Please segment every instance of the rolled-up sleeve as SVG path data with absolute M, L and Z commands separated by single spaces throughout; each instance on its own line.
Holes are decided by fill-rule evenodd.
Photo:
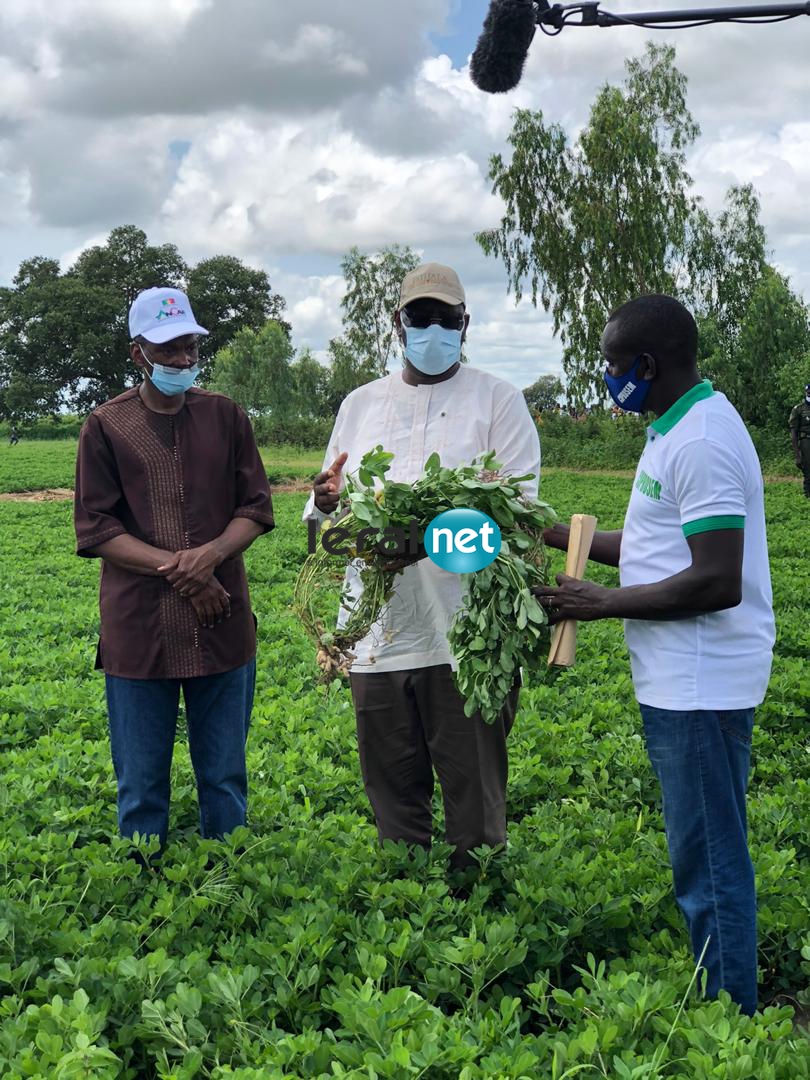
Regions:
M 269 482 L 259 452 L 249 418 L 243 410 L 237 408 L 236 417 L 236 452 L 235 456 L 236 476 L 236 508 L 233 516 L 247 518 L 263 526 L 265 532 L 272 530 L 275 526 Z
M 76 554 L 83 557 L 95 557 L 94 548 L 108 540 L 128 532 L 116 513 L 122 498 L 122 491 L 114 456 L 105 438 L 99 420 L 91 414 L 81 430 L 77 457 L 74 502 L 74 525 L 76 537 Z

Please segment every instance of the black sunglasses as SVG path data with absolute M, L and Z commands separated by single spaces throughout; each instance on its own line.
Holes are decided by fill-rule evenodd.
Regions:
M 443 328 L 449 330 L 463 330 L 464 324 L 464 314 L 459 315 L 452 312 L 445 314 L 438 314 L 428 311 L 410 312 L 407 307 L 400 310 L 400 318 L 403 326 L 412 328 L 423 329 L 437 322 Z

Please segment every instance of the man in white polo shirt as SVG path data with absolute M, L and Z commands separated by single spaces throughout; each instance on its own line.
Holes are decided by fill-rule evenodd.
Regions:
M 356 647 L 351 680 L 364 785 L 375 816 L 379 838 L 430 846 L 432 830 L 432 798 L 435 767 L 444 797 L 447 842 L 454 846 L 453 866 L 461 869 L 473 863 L 470 852 L 481 845 L 502 845 L 506 839 L 507 736 L 514 719 L 519 688 L 516 684 L 498 721 L 490 726 L 477 713 L 468 719 L 450 673 L 456 666 L 448 645 L 447 630 L 462 600 L 461 578 L 424 559 L 403 569 L 385 615 L 385 629 L 378 624 Z M 394 318 L 405 356 L 403 368 L 353 391 L 341 404 L 320 474 L 303 515 L 323 519 L 338 512 L 344 471 L 355 472 L 363 455 L 379 444 L 394 455 L 388 477 L 397 482 L 415 482 L 433 451 L 449 468 L 469 462 L 480 454 L 493 449 L 507 473 L 540 477 L 540 438 L 521 392 L 508 382 L 459 361 L 469 321 L 464 290 L 454 270 L 430 262 L 405 276 Z M 362 588 L 356 568 L 350 564 L 346 577 L 357 599 Z M 537 495 L 537 480 L 523 485 L 532 496 Z M 342 626 L 348 614 L 343 609 L 338 622 Z
M 553 621 L 622 617 L 649 756 L 662 786 L 664 818 L 677 901 L 685 915 L 696 959 L 703 955 L 709 996 L 725 988 L 746 1013 L 754 1013 L 757 997 L 756 905 L 753 869 L 748 849 L 745 805 L 754 709 L 764 698 L 769 678 L 775 634 L 764 513 L 763 483 L 758 458 L 745 426 L 731 403 L 697 375 L 697 329 L 691 314 L 672 297 L 650 294 L 624 304 L 610 317 L 601 339 L 608 387 L 615 402 L 624 410 L 655 413 L 637 471 L 623 530 L 597 533 L 590 558 L 620 568 L 620 588 L 612 589 L 558 575 L 559 588 L 537 590 Z M 557 525 L 545 535 L 552 546 L 567 547 L 567 529 Z

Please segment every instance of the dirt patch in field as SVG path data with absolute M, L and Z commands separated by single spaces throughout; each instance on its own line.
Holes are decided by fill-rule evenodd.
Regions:
M 68 501 L 73 498 L 74 493 L 71 489 L 53 488 L 34 491 L 7 493 L 0 493 L 0 501 L 28 502 Z
M 74 494 L 71 489 L 54 488 L 44 490 L 8 493 L 0 493 L 0 501 L 25 502 L 71 501 Z M 585 475 L 596 475 L 626 478 L 632 479 L 634 472 L 624 470 L 591 470 L 565 469 L 552 467 L 543 471 L 548 474 L 564 472 Z M 298 479 L 271 485 L 271 493 L 310 493 L 312 486 L 312 481 Z M 765 475 L 766 482 L 789 481 L 799 484 L 801 478 L 771 475 Z
M 271 485 L 271 492 L 290 493 L 309 493 L 312 489 L 312 481 L 302 480 L 297 480 L 279 484 Z
M 6 493 L 0 493 L 0 501 L 21 502 L 34 502 L 67 501 L 73 499 L 74 493 L 72 489 L 52 488 L 42 490 Z M 311 490 L 311 481 L 296 480 L 281 484 L 271 485 L 271 492 L 276 493 L 305 493 Z

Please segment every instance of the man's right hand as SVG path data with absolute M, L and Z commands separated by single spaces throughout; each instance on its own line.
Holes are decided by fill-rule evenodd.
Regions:
M 230 596 L 218 580 L 214 577 L 201 591 L 188 598 L 193 607 L 202 626 L 210 629 L 224 618 L 230 617 Z
M 330 467 L 316 476 L 313 485 L 315 506 L 323 513 L 332 513 L 338 505 L 340 500 L 339 493 L 342 483 L 342 471 L 349 454 L 345 452 L 337 457 Z

